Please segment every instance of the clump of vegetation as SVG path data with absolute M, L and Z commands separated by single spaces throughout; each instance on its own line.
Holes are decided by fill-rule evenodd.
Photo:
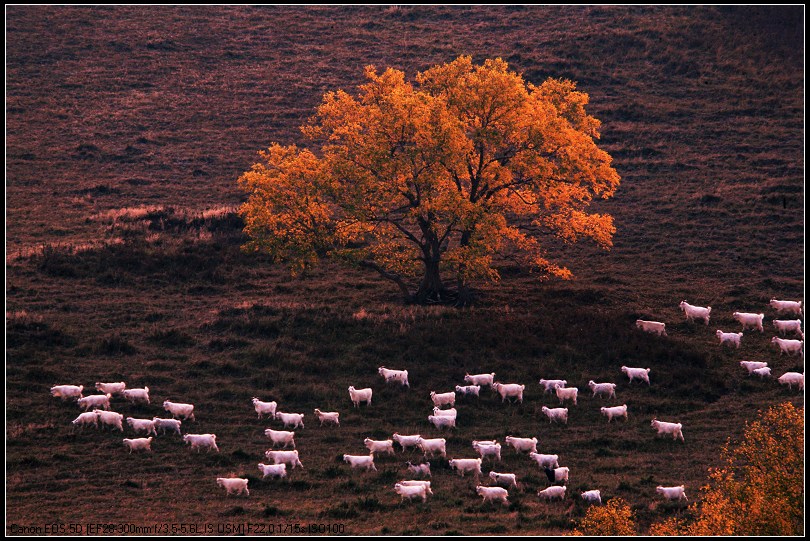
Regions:
M 611 498 L 604 506 L 598 505 L 593 505 L 589 507 L 584 518 L 580 521 L 578 527 L 572 532 L 576 535 L 601 536 L 630 536 L 637 535 L 634 514 L 627 502 L 620 498 Z

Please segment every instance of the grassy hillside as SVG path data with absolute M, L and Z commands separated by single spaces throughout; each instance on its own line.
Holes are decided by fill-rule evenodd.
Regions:
M 547 505 L 534 495 L 548 484 L 539 468 L 507 448 L 496 471 L 517 473 L 525 491 L 512 493 L 509 508 L 482 506 L 471 478 L 459 478 L 443 460 L 432 460 L 434 498 L 426 504 L 401 504 L 392 487 L 417 454 L 378 459 L 379 473 L 353 474 L 339 457 L 363 453 L 363 437 L 387 438 L 394 432 L 439 435 L 427 422 L 431 391 L 450 391 L 468 373 L 495 371 L 501 381 L 527 384 L 523 405 L 504 404 L 492 393 L 459 401 L 458 430 L 447 435 L 449 457 L 474 457 L 471 440 L 536 435 L 540 452 L 559 454 L 571 471 L 570 493 L 600 487 L 604 499 L 618 495 L 630 502 L 643 528 L 656 519 L 684 514 L 683 507 L 659 502 L 654 487 L 682 483 L 693 500 L 727 439 L 738 437 L 760 409 L 784 400 L 803 405 L 803 394 L 746 376 L 739 360 L 768 360 L 776 376 L 804 365 L 772 348 L 769 298 L 802 299 L 804 283 L 803 11 L 798 7 L 312 7 L 103 8 L 98 7 L 7 7 L 7 233 L 6 480 L 7 524 L 86 523 L 345 524 L 345 534 L 544 534 L 565 532 L 586 510 L 577 499 Z M 263 258 L 240 254 L 240 223 L 231 210 L 243 198 L 234 181 L 271 141 L 303 142 L 298 129 L 327 90 L 357 86 L 365 64 L 402 68 L 408 75 L 463 53 L 481 59 L 498 55 L 536 84 L 550 76 L 571 78 L 592 98 L 588 111 L 603 122 L 602 140 L 623 180 L 615 198 L 598 204 L 616 220 L 615 247 L 607 254 L 587 245 L 552 248 L 577 277 L 573 282 L 541 281 L 507 266 L 500 285 L 482 285 L 480 303 L 466 310 L 400 306 L 397 291 L 373 275 L 327 264 L 298 279 Z M 152 405 L 133 407 L 114 397 L 113 409 L 131 417 L 161 416 L 163 399 L 196 403 L 198 420 L 183 431 L 217 433 L 221 453 L 196 455 L 176 437 L 158 437 L 151 454 L 127 455 L 118 433 L 71 430 L 79 408 L 48 396 L 52 384 L 125 380 L 130 387 L 150 386 Z M 250 398 L 276 399 L 282 411 L 305 412 L 306 427 L 295 436 L 305 470 L 296 469 L 288 482 L 260 482 L 257 466 L 269 445 L 262 430 L 280 423 L 256 420 Z M 565 378 L 583 393 L 567 426 L 549 425 L 539 409 L 559 403 L 536 384 L 539 378 Z M 766 333 L 746 332 L 739 352 L 717 346 L 714 329 L 738 330 L 734 310 L 765 312 Z M 607 403 L 582 392 L 588 380 L 618 382 L 616 404 L 628 403 L 630 420 L 607 425 L 598 408 Z M 233 474 L 250 476 L 250 498 L 226 498 L 213 479 Z M 652 417 L 683 422 L 685 443 L 656 438 L 649 424 Z M 687 324 L 677 307 L 681 300 L 713 308 L 711 325 Z M 379 365 L 410 370 L 410 391 L 383 385 Z M 641 334 L 632 327 L 637 317 L 667 321 L 668 338 Z M 651 367 L 652 386 L 626 383 L 621 365 Z M 372 406 L 352 409 L 347 386 L 374 388 Z M 318 428 L 312 409 L 341 411 L 341 428 Z

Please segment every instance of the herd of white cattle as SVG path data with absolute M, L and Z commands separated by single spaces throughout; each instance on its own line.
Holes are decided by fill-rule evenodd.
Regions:
M 94 388 L 102 394 L 83 395 L 84 385 L 55 385 L 50 389 L 52 396 L 65 400 L 74 399 L 84 411 L 72 423 L 76 428 L 110 426 L 124 433 L 123 415 L 109 410 L 112 396 L 119 395 L 131 404 L 150 404 L 149 388 L 127 389 L 125 382 L 99 383 Z M 123 443 L 128 452 L 139 451 L 150 452 L 152 442 L 158 431 L 178 434 L 193 450 L 219 451 L 215 434 L 181 434 L 182 421 L 194 421 L 194 405 L 165 400 L 162 407 L 172 418 L 139 419 L 127 416 L 127 424 L 136 435 L 144 433 L 146 437 L 124 438 Z M 494 373 L 465 375 L 463 386 L 457 384 L 454 391 L 429 393 L 434 407 L 427 419 L 437 430 L 457 428 L 456 396 L 478 398 L 482 387 L 488 387 L 504 400 L 523 402 L 524 384 L 497 382 Z M 420 449 L 426 462 L 418 464 L 406 463 L 410 477 L 431 477 L 429 457 L 447 457 L 445 438 L 424 438 L 419 434 L 402 435 L 394 432 L 391 439 L 377 440 L 366 438 L 363 442 L 369 454 L 343 454 L 343 460 L 354 470 L 377 471 L 373 458 L 381 453 L 395 455 L 394 441 L 404 453 L 409 449 Z M 551 486 L 536 493 L 540 498 L 547 501 L 564 499 L 570 470 L 559 465 L 559 455 L 537 453 L 537 438 L 506 436 L 505 444 L 514 448 L 516 453 L 525 453 L 546 475 Z M 303 468 L 294 439 L 296 432 L 267 428 L 264 435 L 272 442 L 272 448 L 266 451 L 265 458 L 270 464 L 258 463 L 262 478 L 281 479 L 287 477 L 288 469 Z M 476 458 L 453 458 L 447 463 L 463 477 L 470 472 L 478 481 L 484 459 L 501 462 L 501 444 L 494 440 L 472 440 L 472 447 L 480 456 Z M 545 393 L 555 393 L 561 407 L 550 408 L 543 405 L 541 410 L 551 422 L 568 424 L 567 400 L 577 406 L 578 388 L 569 386 L 566 379 L 539 379 Z M 485 502 L 499 502 L 508 506 L 508 488 L 519 489 L 516 474 L 492 471 L 488 475 L 493 486 L 476 485 L 475 492 Z M 285 428 L 304 428 L 304 413 L 279 412 L 277 401 L 266 402 L 254 397 L 252 403 L 259 419 L 267 417 L 281 422 Z M 773 337 L 772 342 L 779 345 L 780 353 L 803 355 L 803 336 L 800 320 L 774 320 L 773 325 L 783 335 L 788 332 L 797 333 L 802 340 L 790 340 Z M 430 480 L 413 479 L 396 482 L 394 490 L 402 500 L 425 500 L 433 494 Z M 653 418 L 650 426 L 659 434 L 684 442 L 682 423 L 662 421 Z M 226 489 L 226 494 L 249 495 L 248 478 L 216 478 L 217 485 Z M 679 304 L 689 322 L 700 319 L 708 326 L 712 308 L 695 306 L 684 301 Z M 764 332 L 763 324 L 764 314 L 734 312 L 733 317 L 742 324 L 744 331 L 750 328 Z M 378 372 L 386 381 L 410 389 L 407 370 L 394 370 L 379 366 Z M 587 385 L 594 397 L 616 398 L 616 383 L 589 381 Z M 349 397 L 354 407 L 372 404 L 372 389 L 349 386 Z M 650 368 L 621 366 L 630 383 L 636 380 L 650 385 Z M 666 500 L 687 500 L 684 485 L 667 487 L 659 486 L 656 490 Z M 741 361 L 740 366 L 764 379 L 772 375 L 765 361 Z M 635 326 L 644 331 L 666 336 L 666 323 L 638 319 Z M 804 373 L 787 372 L 778 379 L 779 383 L 804 390 Z M 801 315 L 801 302 L 773 300 L 769 304 L 778 311 Z M 615 418 L 628 418 L 627 404 L 599 409 L 609 423 Z M 340 426 L 339 412 L 324 412 L 316 408 L 314 412 L 321 424 Z M 601 504 L 601 490 L 592 488 L 579 494 L 587 504 Z M 717 330 L 721 345 L 730 342 L 739 348 L 741 333 L 727 333 Z
M 789 339 L 773 336 L 770 342 L 779 348 L 780 355 L 794 355 L 804 358 L 804 349 L 802 325 L 802 319 L 773 319 L 773 325 L 780 335 L 784 336 L 788 333 L 793 333 L 800 339 Z M 753 313 L 734 311 L 732 317 L 742 325 L 742 332 L 725 332 L 718 328 L 715 334 L 719 340 L 720 345 L 728 344 L 739 350 L 745 330 L 751 329 L 764 333 L 764 313 Z M 693 306 L 685 300 L 679 304 L 688 321 L 693 322 L 697 319 L 703 320 L 707 327 L 711 316 L 711 307 Z M 771 299 L 769 305 L 779 314 L 802 316 L 802 302 Z M 771 369 L 764 361 L 742 361 L 740 365 L 747 369 L 749 374 L 756 374 L 761 378 L 772 377 Z M 638 319 L 636 323 L 637 328 L 661 336 L 667 336 L 665 322 Z M 778 378 L 778 382 L 791 388 L 795 384 L 803 391 L 804 385 L 804 373 L 787 372 Z

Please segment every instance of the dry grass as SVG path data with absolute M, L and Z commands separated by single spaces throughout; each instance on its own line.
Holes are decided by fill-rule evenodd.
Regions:
M 629 502 L 641 526 L 683 510 L 654 504 L 656 484 L 684 483 L 692 499 L 728 438 L 739 436 L 758 410 L 781 400 L 803 405 L 803 395 L 744 375 L 739 359 L 768 359 L 777 374 L 804 366 L 775 352 L 767 334 L 746 333 L 740 352 L 717 348 L 714 328 L 736 328 L 731 312 L 765 310 L 769 298 L 802 298 L 804 229 L 803 50 L 801 7 L 631 7 L 432 6 L 263 7 L 77 7 L 11 6 L 7 11 L 7 523 L 79 522 L 346 523 L 346 534 L 561 534 L 585 513 L 581 503 L 543 504 L 533 494 L 546 484 L 542 472 L 507 450 L 498 471 L 515 471 L 526 488 L 509 508 L 482 506 L 471 479 L 455 476 L 440 459 L 434 462 L 434 500 L 426 505 L 400 503 L 392 488 L 411 456 L 380 459 L 379 474 L 351 474 L 338 456 L 363 451 L 362 438 L 409 432 L 437 434 L 427 423 L 431 391 L 447 391 L 468 373 L 495 371 L 501 379 L 527 383 L 524 405 L 504 405 L 491 393 L 459 404 L 459 429 L 447 437 L 451 457 L 474 456 L 470 440 L 537 435 L 544 452 L 558 452 L 572 471 L 571 492 L 594 488 Z M 573 283 L 543 282 L 505 265 L 499 286 L 482 286 L 479 304 L 468 310 L 400 306 L 390 285 L 360 271 L 327 264 L 295 279 L 265 258 L 241 253 L 236 180 L 270 141 L 302 142 L 298 129 L 326 90 L 355 87 L 367 63 L 415 72 L 461 54 L 502 57 L 536 84 L 550 76 L 572 77 L 591 98 L 589 111 L 603 122 L 603 144 L 624 180 L 615 198 L 597 205 L 614 216 L 618 230 L 609 254 L 587 246 L 549 247 L 578 277 Z M 78 408 L 49 396 L 49 385 L 106 380 L 151 387 L 153 405 L 134 407 L 114 398 L 114 409 L 138 417 L 163 414 L 159 404 L 166 398 L 197 403 L 199 420 L 190 430 L 217 433 L 222 453 L 195 455 L 176 438 L 158 437 L 152 454 L 127 455 L 117 433 L 71 430 Z M 256 420 L 250 398 L 277 399 L 285 411 L 340 410 L 341 428 L 321 428 L 310 421 L 297 438 L 305 467 L 283 483 L 260 482 L 256 466 L 268 445 L 261 431 L 272 424 Z M 563 377 L 583 388 L 589 379 L 619 382 L 618 397 L 630 407 L 630 420 L 607 425 L 598 408 L 605 402 L 584 395 L 568 426 L 548 425 L 539 408 L 557 403 L 535 383 L 539 378 Z M 227 498 L 215 488 L 214 477 L 230 474 L 251 477 L 251 498 Z M 685 445 L 655 438 L 648 421 L 654 416 L 684 423 Z M 712 326 L 687 324 L 677 306 L 680 300 L 713 307 Z M 375 371 L 379 365 L 410 370 L 411 391 L 384 386 Z M 666 320 L 670 336 L 661 340 L 632 329 L 635 318 Z M 651 366 L 652 387 L 625 383 L 618 366 Z M 350 385 L 374 387 L 374 405 L 353 409 L 345 389 Z

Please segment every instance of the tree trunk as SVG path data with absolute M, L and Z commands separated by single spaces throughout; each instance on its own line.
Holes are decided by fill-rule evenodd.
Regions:
M 425 273 L 418 289 L 413 298 L 413 302 L 419 304 L 442 303 L 447 301 L 446 295 L 446 291 L 441 280 L 439 266 L 439 257 L 433 257 L 425 261 Z
M 464 277 L 466 266 L 463 262 L 460 262 L 457 271 L 457 293 L 456 306 L 460 307 L 469 306 L 474 300 L 474 294 Z M 460 239 L 460 245 L 464 247 L 468 246 L 472 233 L 471 231 L 467 230 L 462 232 Z

